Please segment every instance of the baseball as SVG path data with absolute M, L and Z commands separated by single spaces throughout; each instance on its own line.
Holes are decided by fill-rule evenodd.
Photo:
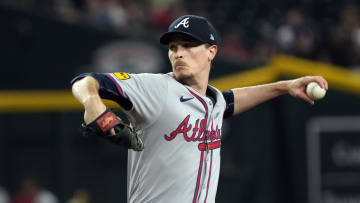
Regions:
M 326 90 L 322 88 L 321 88 L 319 84 L 315 82 L 311 82 L 307 85 L 306 90 L 306 92 L 309 97 L 314 100 L 318 100 L 323 98 L 325 96 L 326 92 Z

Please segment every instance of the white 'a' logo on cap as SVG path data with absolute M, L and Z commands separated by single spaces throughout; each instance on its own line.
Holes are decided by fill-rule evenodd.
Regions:
M 188 17 L 186 18 L 185 18 L 173 28 L 177 29 L 180 25 L 183 25 L 184 28 L 188 28 L 189 26 L 189 17 Z

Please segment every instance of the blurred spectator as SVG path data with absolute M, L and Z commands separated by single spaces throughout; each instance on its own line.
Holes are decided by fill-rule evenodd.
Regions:
M 0 188 L 0 203 L 9 203 L 9 197 L 7 191 L 1 187 Z
M 58 203 L 58 201 L 55 195 L 49 191 L 46 190 L 39 187 L 34 179 L 30 178 L 25 178 L 22 182 L 19 189 L 12 198 L 11 203 Z
M 156 27 L 161 30 L 167 29 L 170 23 L 176 18 L 184 14 L 184 5 L 183 1 L 175 0 L 152 0 L 151 3 L 151 12 L 150 16 L 151 20 L 150 22 Z
M 76 23 L 81 22 L 83 17 L 79 11 L 77 10 L 76 3 L 70 0 L 54 0 L 54 8 L 55 12 L 59 18 L 67 22 L 74 23 Z
M 330 30 L 331 41 L 330 39 L 332 54 L 333 62 L 337 64 L 349 67 L 354 67 L 360 65 L 360 27 L 359 12 L 357 6 L 353 4 L 349 4 L 344 7 L 339 14 L 339 21 L 335 27 Z
M 300 11 L 295 10 L 291 10 L 286 14 L 285 23 L 278 28 L 277 35 L 277 40 L 282 50 L 287 51 L 295 47 L 296 37 L 296 28 L 302 25 L 303 23 L 303 19 L 301 13 L 298 12 Z
M 65 203 L 89 203 L 91 202 L 91 198 L 90 194 L 87 190 L 83 188 L 80 188 L 78 189 L 74 192 L 73 197 L 72 197 Z
M 277 40 L 279 44 L 281 51 L 292 54 L 308 58 L 311 58 L 313 55 L 315 40 L 315 34 L 312 27 L 311 28 L 311 23 L 306 21 L 302 12 L 296 9 L 292 9 L 287 12 L 285 19 L 285 23 L 278 28 L 277 33 Z
M 276 53 L 281 52 L 307 58 L 353 68 L 360 66 L 360 24 L 357 2 L 350 4 L 346 2 L 332 1 L 326 3 L 314 1 L 300 1 L 295 4 L 278 1 L 273 2 L 274 6 L 269 8 L 266 1 L 255 2 L 250 0 L 240 2 L 234 1 L 178 0 L 52 0 L 1 0 L 0 4 L 27 10 L 40 14 L 51 15 L 67 22 L 85 24 L 131 36 L 139 37 L 149 40 L 158 41 L 159 33 L 164 31 L 170 22 L 177 17 L 187 13 L 205 16 L 212 20 L 217 28 L 221 29 L 224 53 L 218 57 L 249 67 L 264 64 Z
M 242 64 L 246 63 L 247 60 L 251 57 L 251 53 L 249 49 L 247 47 L 244 40 L 244 35 L 242 30 L 241 27 L 237 26 L 232 26 L 230 30 L 224 33 L 223 41 L 221 47 L 222 51 L 218 53 L 220 57 L 227 60 L 241 65 Z
M 159 29 L 167 29 L 168 25 L 172 22 L 173 18 L 173 16 L 170 9 L 170 4 L 174 2 L 174 0 L 167 1 L 161 0 L 153 0 L 151 6 L 151 17 L 150 15 L 151 22 L 153 25 Z
M 127 14 L 120 1 L 114 0 L 87 0 L 87 10 L 89 18 L 92 22 L 102 26 L 108 27 L 112 27 L 121 28 L 127 25 Z
M 258 39 L 253 49 L 253 66 L 263 65 L 267 63 L 274 54 L 276 53 L 278 48 L 276 43 L 275 34 L 275 28 L 267 21 L 265 20 L 260 23 L 259 24 L 257 28 L 259 34 Z
M 171 22 L 179 16 L 180 16 L 186 13 L 185 11 L 184 4 L 182 0 L 149 0 L 149 7 L 150 7 L 148 15 L 149 20 L 148 23 L 148 28 L 150 28 L 146 30 L 147 35 L 150 34 L 152 35 L 152 40 L 158 40 L 158 38 L 163 31 L 167 29 Z

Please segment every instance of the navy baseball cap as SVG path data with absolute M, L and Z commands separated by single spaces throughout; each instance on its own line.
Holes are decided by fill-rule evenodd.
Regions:
M 211 45 L 217 45 L 218 43 L 218 37 L 215 29 L 213 25 L 205 18 L 200 16 L 192 15 L 185 15 L 178 18 L 174 21 L 172 22 L 168 28 L 168 32 L 164 33 L 160 38 L 160 43 L 165 45 L 169 44 L 175 34 L 184 34 L 192 37 L 200 41 L 205 43 L 209 43 Z

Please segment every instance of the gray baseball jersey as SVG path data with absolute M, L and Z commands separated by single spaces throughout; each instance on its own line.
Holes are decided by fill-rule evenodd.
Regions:
M 214 87 L 208 86 L 208 92 L 212 97 L 203 97 L 190 87 L 182 84 L 174 79 L 173 73 L 163 74 L 141 74 L 109 73 L 104 75 L 115 85 L 120 97 L 128 99 L 132 104 L 125 112 L 143 140 L 145 148 L 141 153 L 129 149 L 128 156 L 128 203 L 176 203 L 203 202 L 214 203 L 218 184 L 220 163 L 221 130 L 226 103 L 222 93 Z M 107 85 L 97 76 L 98 81 L 100 81 L 100 93 L 109 92 Z

